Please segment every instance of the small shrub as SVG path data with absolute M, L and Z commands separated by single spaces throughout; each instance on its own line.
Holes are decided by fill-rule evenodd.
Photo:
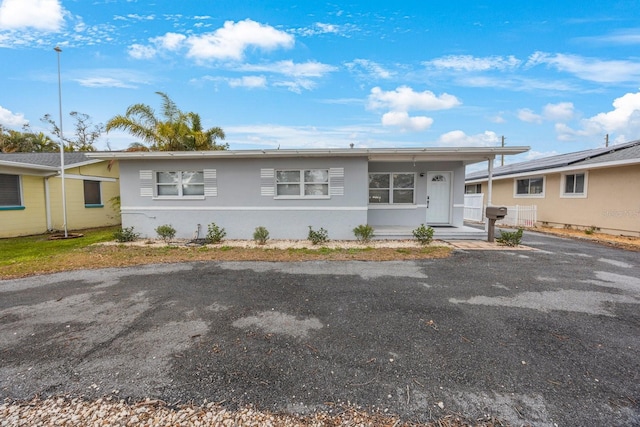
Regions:
M 362 243 L 366 243 L 370 241 L 374 236 L 374 231 L 373 227 L 367 224 L 363 224 L 365 225 L 360 225 L 354 228 L 353 231 L 357 241 Z
M 595 232 L 599 230 L 597 227 L 593 226 L 590 227 L 584 230 L 585 234 L 590 235 L 594 234 Z
M 262 245 L 266 244 L 266 243 L 269 238 L 269 234 L 268 230 L 264 227 L 260 226 L 255 228 L 255 230 L 253 234 L 253 238 L 258 244 Z
M 170 242 L 169 241 L 175 237 L 176 231 L 172 226 L 168 224 L 158 226 L 155 230 L 155 231 L 160 238 L 166 243 Z
M 216 244 L 222 242 L 226 234 L 225 229 L 220 227 L 214 223 L 208 224 L 208 230 L 206 238 L 207 243 L 212 243 Z
M 420 244 L 425 245 L 431 243 L 433 239 L 434 229 L 429 226 L 425 226 L 425 224 L 421 224 L 420 226 L 412 231 L 414 237 L 418 240 Z
M 117 242 L 131 242 L 137 240 L 139 237 L 139 233 L 134 233 L 134 227 L 130 227 L 128 228 L 120 228 L 114 232 L 113 236 Z
M 329 239 L 328 236 L 328 232 L 324 228 L 320 228 L 318 231 L 313 230 L 312 226 L 309 226 L 308 241 L 309 239 L 312 243 L 314 245 L 326 243 Z
M 501 234 L 500 237 L 496 238 L 496 242 L 502 245 L 513 247 L 520 245 L 523 233 L 523 229 L 518 227 L 518 231 L 510 232 L 500 230 Z

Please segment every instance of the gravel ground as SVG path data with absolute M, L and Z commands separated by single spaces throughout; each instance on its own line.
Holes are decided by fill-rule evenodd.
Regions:
M 78 398 L 64 397 L 57 397 L 42 400 L 36 399 L 26 402 L 6 402 L 0 405 L 0 426 L 22 426 L 26 427 L 39 426 L 104 426 L 157 427 L 161 426 L 182 427 L 229 426 L 260 427 L 269 426 L 292 427 L 369 426 L 410 427 L 464 427 L 472 425 L 476 427 L 496 427 L 505 425 L 497 420 L 488 418 L 466 421 L 458 416 L 450 415 L 428 424 L 406 423 L 397 418 L 382 414 L 372 414 L 353 407 L 336 407 L 324 412 L 303 416 L 287 414 L 276 414 L 249 408 L 234 411 L 230 411 L 214 403 L 205 403 L 199 406 L 193 405 L 168 406 L 166 402 L 148 399 L 131 404 L 108 397 L 91 401 Z

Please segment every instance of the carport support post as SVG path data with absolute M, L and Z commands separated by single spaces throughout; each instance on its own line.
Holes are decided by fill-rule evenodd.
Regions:
M 488 158 L 487 194 L 487 199 L 486 206 L 492 206 L 492 183 L 493 165 L 494 157 Z M 489 232 L 491 228 L 489 224 L 489 219 L 485 224 L 485 231 Z M 488 240 L 489 242 L 494 241 L 492 240 Z M 493 226 L 495 224 L 495 220 L 494 222 Z

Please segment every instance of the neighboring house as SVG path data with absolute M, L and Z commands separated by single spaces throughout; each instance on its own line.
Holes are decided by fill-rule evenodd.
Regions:
M 492 175 L 491 205 L 537 205 L 537 224 L 557 227 L 598 228 L 605 233 L 640 236 L 640 140 L 607 147 L 553 156 L 495 168 Z M 488 193 L 488 172 L 482 171 L 468 174 L 466 178 L 466 193 Z
M 354 239 L 353 228 L 364 223 L 373 226 L 378 237 L 407 236 L 420 224 L 463 229 L 465 165 L 494 159 L 496 155 L 523 153 L 529 147 L 483 148 L 258 150 L 191 152 L 113 152 L 89 153 L 90 157 L 106 160 L 117 159 L 120 165 L 122 225 L 146 237 L 156 237 L 155 228 L 166 223 L 173 226 L 180 238 L 205 237 L 209 224 L 214 222 L 225 229 L 230 239 L 251 239 L 256 226 L 265 226 L 273 239 L 306 239 L 310 227 L 327 229 L 330 239 Z
M 60 153 L 0 153 L 0 238 L 38 234 L 64 229 L 60 172 Z M 64 155 L 65 171 L 65 188 L 67 215 L 67 229 L 74 230 L 120 224 L 120 215 L 112 206 L 110 199 L 119 195 L 118 170 L 117 161 L 110 166 L 107 161 L 85 157 L 85 153 L 71 152 Z

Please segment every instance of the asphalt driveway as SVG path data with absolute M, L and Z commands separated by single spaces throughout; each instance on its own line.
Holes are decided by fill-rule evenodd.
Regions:
M 529 424 L 537 426 L 640 425 L 640 254 L 527 232 L 523 243 L 535 249 L 530 251 L 457 251 L 450 259 L 403 262 L 307 262 L 301 263 L 205 262 L 72 272 L 0 282 L 0 398 L 23 399 L 69 393 L 90 398 L 113 394 L 125 399 L 159 398 L 169 403 L 215 401 L 231 408 L 248 405 L 270 410 L 304 413 L 347 402 L 367 408 L 385 410 L 409 420 L 427 421 L 453 411 L 473 417 L 491 413 L 515 425 Z

